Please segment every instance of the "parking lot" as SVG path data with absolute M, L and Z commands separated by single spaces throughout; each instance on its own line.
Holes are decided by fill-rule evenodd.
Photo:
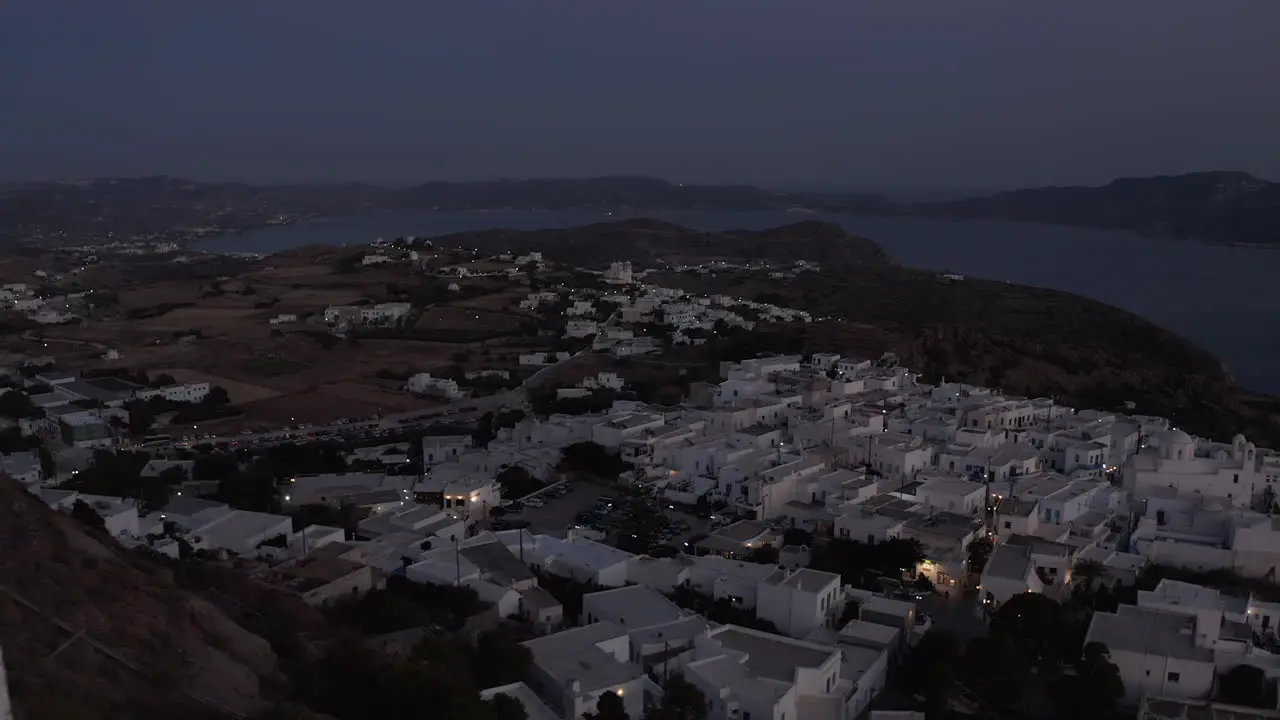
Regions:
M 545 491 L 538 495 L 544 502 L 543 507 L 531 507 L 526 505 L 520 512 L 512 514 L 510 518 L 528 521 L 531 533 L 565 537 L 569 528 L 573 525 L 578 514 L 591 508 L 600 497 L 608 495 L 607 489 L 589 483 L 577 482 L 570 482 L 571 491 L 557 498 Z
M 578 480 L 568 482 L 569 492 L 557 497 L 553 487 L 537 495 L 543 502 L 542 507 L 534 507 L 525 503 L 521 510 L 508 516 L 510 520 L 527 522 L 534 533 L 565 537 L 569 529 L 576 525 L 596 530 L 611 535 L 630 529 L 638 522 L 647 522 L 655 541 L 675 547 L 680 547 L 693 536 L 707 532 L 709 521 L 648 499 L 633 498 L 618 490 Z M 638 500 L 645 503 L 643 512 L 637 514 L 634 503 Z

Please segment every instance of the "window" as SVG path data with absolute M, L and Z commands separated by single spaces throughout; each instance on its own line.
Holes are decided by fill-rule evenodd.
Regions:
M 1233 477 L 1233 483 L 1238 484 L 1239 480 L 1239 474 L 1234 474 Z
M 1011 529 L 1011 521 L 1004 521 L 1003 525 L 1005 529 Z
M 1171 683 L 1175 683 L 1179 682 L 1180 677 L 1180 673 L 1176 672 L 1169 672 L 1167 675 L 1167 681 Z

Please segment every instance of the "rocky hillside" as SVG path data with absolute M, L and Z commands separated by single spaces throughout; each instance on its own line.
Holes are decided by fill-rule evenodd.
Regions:
M 830 265 L 864 264 L 881 265 L 888 263 L 888 256 L 878 244 L 870 240 L 850 235 L 837 223 L 806 221 L 758 231 L 738 230 L 708 233 L 657 220 L 636 219 L 560 229 L 526 231 L 502 229 L 460 233 L 434 239 L 437 246 L 475 248 L 485 252 L 510 252 L 521 254 L 538 250 L 549 260 L 590 267 L 601 267 L 614 260 L 629 259 L 648 267 L 667 265 L 694 264 L 719 260 L 735 263 L 766 260 L 788 265 L 799 259 Z
M 127 718 L 216 718 L 243 717 L 260 710 L 263 681 L 276 673 L 276 658 L 267 642 L 243 629 L 212 604 L 176 586 L 167 569 L 119 548 L 111 540 L 50 509 L 7 477 L 0 476 L 0 642 L 9 671 L 9 680 L 16 720 Z

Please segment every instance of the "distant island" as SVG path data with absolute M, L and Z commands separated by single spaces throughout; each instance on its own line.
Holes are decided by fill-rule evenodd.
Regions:
M 748 185 L 706 185 L 678 184 L 647 177 L 614 176 L 583 179 L 498 180 L 482 182 L 436 182 L 400 187 L 356 183 L 272 185 L 200 182 L 166 176 L 0 184 L 0 240 L 52 243 L 109 237 L 179 241 L 272 225 L 371 212 L 430 209 L 439 211 L 580 210 L 808 211 L 814 213 L 1020 221 L 1119 230 L 1229 244 L 1280 245 L 1280 185 L 1238 172 L 1202 172 L 1174 176 L 1122 179 L 1097 187 L 1049 187 L 1019 190 L 945 202 L 905 203 L 870 194 L 775 191 Z

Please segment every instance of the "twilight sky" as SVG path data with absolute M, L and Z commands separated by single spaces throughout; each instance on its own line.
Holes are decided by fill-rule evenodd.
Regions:
M 1115 176 L 1238 168 L 1280 181 L 1280 96 L 1272 84 L 1280 62 L 1280 2 L 1270 0 L 538 0 L 6 0 L 0 11 L 0 180 L 165 173 L 214 180 L 413 180 L 644 174 L 691 182 L 742 182 L 795 187 L 971 189 L 1105 181 Z

